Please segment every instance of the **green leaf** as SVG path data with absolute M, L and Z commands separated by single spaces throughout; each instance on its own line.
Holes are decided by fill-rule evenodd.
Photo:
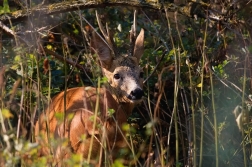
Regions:
M 10 13 L 10 9 L 8 4 L 8 0 L 4 0 L 3 3 L 3 9 L 4 13 Z
M 74 29 L 73 33 L 77 35 L 79 34 L 79 30 L 78 29 Z
M 45 47 L 49 50 L 52 50 L 53 49 L 52 45 L 49 45 L 49 44 Z
M 4 14 L 3 6 L 2 8 L 0 5 L 0 14 Z
M 103 77 L 102 77 L 100 81 L 102 83 L 107 83 L 108 79 L 109 78 Z
M 200 83 L 196 86 L 198 87 L 202 87 L 202 83 Z
M 112 167 L 124 167 L 123 163 L 121 161 L 117 160 L 116 159 L 112 165 Z
M 56 119 L 61 122 L 63 122 L 64 118 L 64 113 L 60 112 L 56 112 L 55 115 Z
M 11 110 L 6 109 L 2 109 L 2 114 L 4 118 L 13 118 L 13 114 L 9 111 Z
M 251 54 L 252 52 L 252 45 L 248 46 L 248 49 Z
M 122 129 L 125 131 L 129 131 L 130 129 L 130 125 L 126 123 L 124 125 L 123 123 Z
M 21 56 L 20 55 L 16 55 L 14 58 L 14 64 L 19 64 L 21 61 Z
M 108 116 L 112 116 L 115 112 L 115 110 L 113 109 L 108 109 Z

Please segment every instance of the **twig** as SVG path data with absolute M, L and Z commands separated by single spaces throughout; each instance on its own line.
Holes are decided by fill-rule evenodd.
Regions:
M 167 49 L 166 51 L 164 51 L 159 61 L 149 76 L 145 79 L 143 83 L 145 84 L 154 73 L 155 72 L 162 61 L 164 57 L 167 53 Z
M 20 36 L 16 35 L 16 33 L 4 24 L 2 23 L 4 22 L 0 21 L 0 28 L 4 30 L 6 32 L 11 35 L 15 38 L 17 37 L 22 41 L 26 43 L 28 46 L 28 42 L 22 38 Z
M 93 85 L 94 85 L 94 84 L 91 79 L 88 75 L 84 67 L 79 64 L 76 62 L 74 62 L 68 59 L 64 59 L 64 57 L 59 55 L 59 54 L 56 53 L 48 49 L 44 48 L 44 50 L 47 54 L 51 54 L 52 55 L 57 59 L 63 62 L 65 61 L 67 63 L 73 66 L 74 67 L 75 67 L 83 71 L 86 76 L 90 81 Z
M 4 24 L 3 25 L 2 21 L 0 21 L 0 28 L 1 28 L 6 32 L 14 36 L 16 35 L 14 31 L 13 31 L 8 27 Z

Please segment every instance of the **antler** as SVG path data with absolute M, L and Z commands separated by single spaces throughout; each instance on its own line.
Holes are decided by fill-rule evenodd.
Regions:
M 96 9 L 96 16 L 98 24 L 99 27 L 106 41 L 103 41 L 107 44 L 111 51 L 113 55 L 117 55 L 117 50 L 113 40 L 111 40 L 111 36 L 108 26 L 107 22 L 106 25 L 106 31 L 102 24 L 100 19 L 100 15 L 98 13 Z M 134 13 L 134 17 L 133 24 L 130 31 L 130 51 L 129 55 L 133 56 L 135 45 L 135 43 L 137 35 L 136 31 L 137 23 L 136 19 L 137 15 L 137 10 L 135 10 Z
M 133 55 L 134 49 L 136 38 L 137 34 L 136 36 L 136 30 L 137 24 L 136 20 L 137 10 L 135 10 L 134 13 L 134 17 L 133 24 L 130 31 L 130 55 Z
M 135 10 L 134 13 L 133 24 L 131 28 L 130 35 L 130 42 L 134 42 L 136 38 L 136 30 L 137 24 L 136 20 L 137 10 Z
M 100 19 L 100 15 L 98 13 L 96 9 L 96 16 L 98 24 L 99 27 L 106 41 L 105 43 L 107 44 L 111 51 L 113 55 L 116 55 L 117 53 L 116 47 L 115 47 L 113 39 L 112 41 L 110 37 L 111 37 L 111 36 L 108 26 L 107 22 L 106 25 L 106 31 L 104 28 L 102 24 Z

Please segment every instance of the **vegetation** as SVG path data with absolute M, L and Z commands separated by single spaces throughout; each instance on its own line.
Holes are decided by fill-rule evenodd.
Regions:
M 129 119 L 126 128 L 129 132 L 127 137 L 131 144 L 132 150 L 127 160 L 136 160 L 137 166 L 183 166 L 216 167 L 228 166 L 232 167 L 251 166 L 251 139 L 252 126 L 251 122 L 252 86 L 251 78 L 252 32 L 252 0 L 228 1 L 210 1 L 190 2 L 185 0 L 169 1 L 150 1 L 143 2 L 105 1 L 71 2 L 79 5 L 85 9 L 72 8 L 66 11 L 68 1 L 45 0 L 41 3 L 34 0 L 27 3 L 16 0 L 3 0 L 0 9 L 1 19 L 0 68 L 0 166 L 45 166 L 49 164 L 52 156 L 42 157 L 38 156 L 39 145 L 34 140 L 34 126 L 39 116 L 50 102 L 51 97 L 68 88 L 80 86 L 96 86 L 101 75 L 100 70 L 96 64 L 97 59 L 90 47 L 90 32 L 91 26 L 98 30 L 95 13 L 97 9 L 104 24 L 108 23 L 118 49 L 127 53 L 123 48 L 129 48 L 129 32 L 133 20 L 134 10 L 137 9 L 137 27 L 139 32 L 141 27 L 145 29 L 145 53 L 140 63 L 144 70 L 146 79 L 144 84 L 145 94 L 143 103 L 136 108 Z M 74 155 L 66 160 L 69 166 L 89 166 L 79 155 Z M 124 165 L 121 157 L 108 166 L 120 167 Z M 92 9 L 87 5 L 92 3 Z M 104 77 L 102 81 L 107 82 Z

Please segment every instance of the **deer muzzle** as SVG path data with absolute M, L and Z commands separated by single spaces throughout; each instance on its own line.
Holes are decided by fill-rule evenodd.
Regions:
M 143 90 L 141 88 L 137 88 L 132 91 L 130 93 L 127 97 L 128 99 L 133 100 L 140 100 L 144 94 Z

